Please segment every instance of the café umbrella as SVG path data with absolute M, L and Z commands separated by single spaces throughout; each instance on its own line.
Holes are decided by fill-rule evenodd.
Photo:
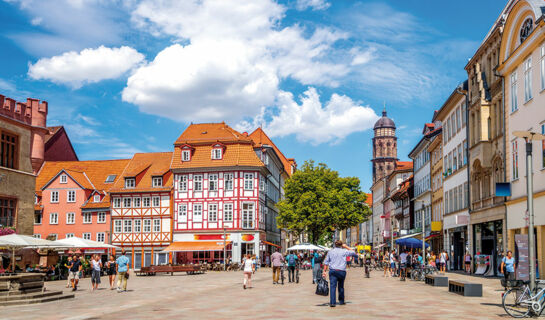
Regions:
M 40 249 L 43 248 L 56 248 L 60 246 L 53 241 L 42 239 L 35 238 L 31 236 L 22 235 L 16 234 L 9 234 L 11 235 L 0 236 L 0 248 L 6 248 L 11 249 L 12 253 L 12 270 L 14 273 L 15 267 L 15 249 L 30 248 Z
M 301 243 L 303 244 L 298 244 L 291 247 L 287 248 L 288 251 L 310 251 L 314 250 L 321 251 L 325 251 L 325 249 L 313 244 L 307 243 Z
M 87 240 L 82 238 L 76 237 L 72 237 L 63 239 L 54 242 L 60 247 L 64 245 L 71 248 L 82 249 L 119 249 L 119 247 L 101 242 L 91 240 Z

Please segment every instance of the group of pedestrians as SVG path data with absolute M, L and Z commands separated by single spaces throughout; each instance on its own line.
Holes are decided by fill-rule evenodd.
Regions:
M 129 277 L 128 271 L 129 263 L 129 258 L 125 256 L 125 252 L 123 249 L 121 256 L 116 259 L 110 254 L 109 259 L 104 265 L 99 254 L 92 255 L 90 262 L 91 270 L 91 291 L 98 290 L 99 285 L 101 282 L 101 272 L 105 271 L 109 278 L 110 289 L 112 290 L 117 289 L 118 292 L 126 291 L 127 285 L 127 280 Z M 83 265 L 81 260 L 76 254 L 69 258 L 65 266 L 69 270 L 68 277 L 67 288 L 71 287 L 73 292 L 78 289 L 79 280 L 82 275 L 83 269 Z M 116 276 L 117 278 L 117 287 L 114 287 Z

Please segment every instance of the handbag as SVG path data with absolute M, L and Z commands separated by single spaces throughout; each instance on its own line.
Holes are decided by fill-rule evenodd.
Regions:
M 329 290 L 328 281 L 322 278 L 319 278 L 317 281 L 316 294 L 319 295 L 324 296 L 328 296 L 329 294 Z
M 127 271 L 124 276 L 126 278 L 124 279 L 129 279 L 129 275 L 130 276 L 128 271 Z

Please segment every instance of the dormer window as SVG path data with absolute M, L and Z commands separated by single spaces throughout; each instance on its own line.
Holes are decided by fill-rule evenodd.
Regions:
M 64 174 L 60 176 L 60 183 L 65 184 L 67 183 L 67 176 Z
M 222 149 L 220 148 L 213 148 L 212 151 L 212 159 L 215 160 L 221 160 L 222 158 Z
M 153 177 L 152 180 L 152 186 L 155 187 L 162 187 L 163 185 L 163 181 L 162 177 Z
M 96 194 L 98 195 L 94 195 L 93 200 L 93 202 L 97 203 L 95 202 L 100 202 L 100 195 Z
M 190 161 L 191 154 L 190 150 L 182 150 L 182 161 L 187 162 L 185 161 Z
M 135 178 L 125 178 L 125 188 L 135 188 Z

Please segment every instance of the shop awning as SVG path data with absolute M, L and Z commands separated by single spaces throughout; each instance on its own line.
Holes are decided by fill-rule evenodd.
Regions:
M 263 244 L 265 244 L 273 246 L 279 248 L 281 248 L 281 246 L 267 241 L 262 241 Z
M 412 237 L 419 238 L 420 240 L 422 232 L 421 234 L 421 232 L 419 233 L 415 233 L 407 235 L 394 239 L 394 240 L 398 240 L 410 238 L 414 238 Z
M 171 243 L 168 247 L 161 251 L 165 252 L 180 252 L 203 251 L 220 251 L 224 250 L 224 241 L 181 241 L 179 242 L 175 242 Z M 225 241 L 226 245 L 230 245 L 231 241 Z
M 425 240 L 429 240 L 440 236 L 442 235 L 439 233 L 434 233 L 436 234 L 432 234 L 426 237 Z

